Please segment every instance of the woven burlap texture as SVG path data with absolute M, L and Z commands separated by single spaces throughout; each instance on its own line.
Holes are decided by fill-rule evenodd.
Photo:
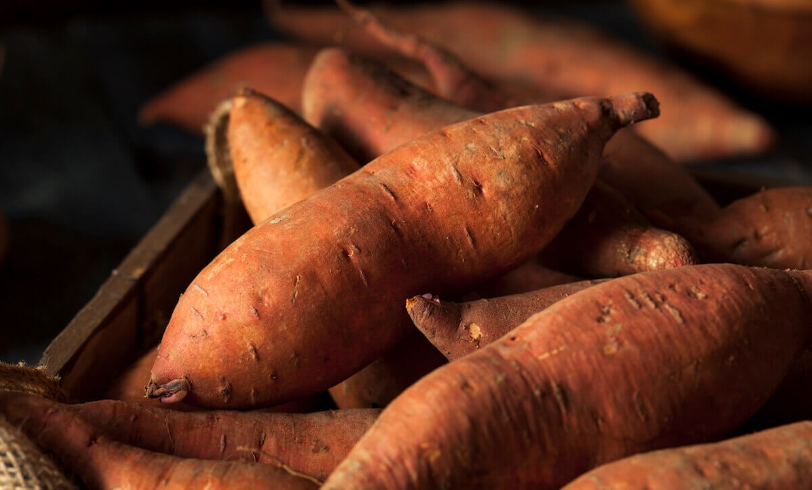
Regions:
M 0 363 L 0 391 L 24 392 L 38 395 L 48 399 L 64 403 L 68 401 L 65 393 L 59 385 L 58 380 L 50 377 L 40 368 L 35 368 L 23 365 L 15 365 Z
M 76 489 L 50 457 L 44 454 L 26 435 L 0 415 L 0 490 L 25 490 Z M 49 377 L 42 369 L 25 366 L 0 363 L 0 391 L 26 392 L 65 403 L 68 398 L 56 379 Z
M 8 422 L 4 417 L 0 416 L 0 489 L 7 490 L 73 490 L 77 488 L 65 477 L 61 469 L 33 443 L 16 427 Z

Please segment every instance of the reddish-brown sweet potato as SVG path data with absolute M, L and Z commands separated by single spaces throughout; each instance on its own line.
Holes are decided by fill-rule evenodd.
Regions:
M 662 450 L 634 456 L 600 467 L 580 477 L 566 486 L 563 490 L 631 490 L 736 489 L 782 490 L 812 488 L 812 422 L 805 421 L 717 443 Z
M 356 56 L 339 49 L 326 49 L 318 54 L 305 80 L 303 109 L 305 119 L 334 138 L 361 162 L 367 161 L 425 133 L 456 122 L 476 117 L 478 113 L 440 99 L 404 80 L 379 63 Z M 717 213 L 719 208 L 712 198 L 683 167 L 670 160 L 664 153 L 633 133 L 623 129 L 607 143 L 604 153 L 606 162 L 601 170 L 601 180 L 618 190 L 656 226 L 682 234 L 693 229 L 694 225 Z
M 808 319 L 812 312 L 812 273 L 725 265 L 690 266 L 623 277 L 580 291 L 537 314 L 494 344 L 431 372 L 392 402 L 323 486 L 324 490 L 380 488 L 394 489 L 471 488 L 554 489 L 596 466 L 644 451 L 717 439 L 730 434 L 764 404 L 812 336 Z
M 812 187 L 794 187 L 765 190 L 732 203 L 707 222 L 699 224 L 693 234 L 696 246 L 706 252 L 709 260 L 730 262 L 747 265 L 757 265 L 782 269 L 787 268 L 812 269 Z
M 80 477 L 90 490 L 118 488 L 137 490 L 151 490 L 158 488 L 170 490 L 250 488 L 287 489 L 313 489 L 318 487 L 314 480 L 292 474 L 280 467 L 242 462 L 210 461 L 187 459 L 152 452 L 126 445 L 111 439 L 100 429 L 87 422 L 66 406 L 30 394 L 6 392 L 0 394 L 0 411 L 11 423 L 16 424 L 34 441 L 44 449 L 51 452 Z
M 341 410 L 303 414 L 223 411 L 188 413 L 163 410 L 110 400 L 104 400 L 69 406 L 95 427 L 100 429 L 117 441 L 151 451 L 187 458 L 211 460 L 258 462 L 277 465 L 281 462 L 296 471 L 321 479 L 325 479 L 378 417 L 379 409 Z
M 809 389 L 812 384 L 812 350 L 807 349 L 793 364 L 788 374 L 774 394 L 768 401 L 740 431 L 740 433 L 746 433 L 754 431 L 805 420 L 812 420 L 812 390 Z
M 243 202 L 254 223 L 258 223 L 285 207 L 301 200 L 314 192 L 330 185 L 357 170 L 360 166 L 333 140 L 306 123 L 298 116 L 282 105 L 271 99 L 253 91 L 246 91 L 233 98 L 228 123 L 227 138 L 236 179 Z
M 559 98 L 595 94 L 602 95 L 645 89 L 663 95 L 662 100 L 668 107 L 667 114 L 655 124 L 641 126 L 638 131 L 678 160 L 685 160 L 762 152 L 774 141 L 774 133 L 763 118 L 745 110 L 716 90 L 703 84 L 686 72 L 640 53 L 590 26 L 560 19 L 543 19 L 496 4 L 464 2 L 443 5 L 379 9 L 382 15 L 404 31 L 418 34 L 451 50 L 473 70 L 495 80 L 531 81 L 538 88 Z M 284 3 L 280 8 L 270 8 L 272 22 L 278 27 L 312 42 L 341 44 L 359 53 L 380 57 L 387 50 L 336 8 L 300 8 Z
M 112 382 L 103 395 L 102 399 L 121 401 L 153 408 L 168 409 L 175 411 L 198 411 L 202 409 L 182 402 L 168 404 L 162 403 L 157 399 L 145 398 L 144 393 L 146 384 L 150 378 L 151 370 L 157 355 L 157 348 L 153 348 L 132 364 L 128 369 Z M 325 404 L 322 397 L 314 396 L 260 409 L 264 412 L 303 413 L 312 412 L 325 409 Z
M 693 248 L 683 237 L 675 233 L 653 227 L 621 194 L 599 180 L 590 191 L 581 209 L 542 253 L 542 261 L 557 269 L 592 277 L 613 277 L 641 272 L 666 269 L 699 263 Z
M 649 94 L 634 93 L 608 99 L 586 98 L 507 110 L 443 128 L 389 152 L 340 182 L 280 211 L 239 238 L 198 275 L 176 306 L 161 344 L 147 394 L 176 402 L 186 395 L 190 404 L 233 408 L 268 405 L 306 396 L 336 384 L 406 337 L 411 328 L 401 302 L 431 286 L 441 294 L 453 295 L 517 266 L 544 247 L 578 209 L 594 179 L 604 144 L 619 128 L 657 115 L 657 101 Z M 398 310 L 406 321 L 398 322 Z
M 430 294 L 410 298 L 406 304 L 407 310 L 414 324 L 437 349 L 450 361 L 472 353 L 500 338 L 521 324 L 534 314 L 577 292 L 606 280 L 593 280 L 576 282 L 508 296 L 476 300 L 463 303 L 442 300 Z

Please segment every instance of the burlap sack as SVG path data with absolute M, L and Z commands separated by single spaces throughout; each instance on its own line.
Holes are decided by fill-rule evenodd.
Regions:
M 0 416 L 0 490 L 74 490 L 78 488 L 64 476 L 63 471 L 16 427 L 8 422 L 4 417 Z
M 58 379 L 51 378 L 40 368 L 29 367 L 24 365 L 13 365 L 0 363 L 0 391 L 9 391 L 30 393 L 38 395 L 48 399 L 64 403 L 68 401 L 66 393 L 59 385 Z
M 0 415 L 0 490 L 25 490 L 76 489 L 77 487 L 66 478 L 63 471 L 30 440 L 26 435 Z M 0 391 L 8 391 L 32 393 L 55 401 L 66 402 L 68 397 L 60 387 L 57 380 L 46 375 L 41 369 L 24 366 L 0 363 Z

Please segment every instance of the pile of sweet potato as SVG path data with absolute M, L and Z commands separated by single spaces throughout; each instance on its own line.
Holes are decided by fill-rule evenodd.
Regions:
M 327 488 L 331 489 L 570 488 L 812 488 L 811 378 L 812 291 L 812 189 L 768 189 L 722 208 L 691 176 L 653 143 L 672 142 L 668 152 L 679 156 L 759 151 L 772 136 L 759 119 L 675 68 L 662 65 L 587 28 L 569 29 L 491 5 L 420 8 L 383 16 L 341 0 L 341 10 L 303 12 L 274 4 L 273 13 L 280 26 L 327 45 L 339 35 L 345 47 L 267 46 L 243 53 L 176 87 L 187 112 L 175 120 L 191 125 L 194 102 L 210 113 L 224 93 L 201 82 L 219 72 L 227 84 L 248 77 L 252 86 L 230 91 L 209 122 L 206 146 L 219 182 L 234 184 L 255 225 L 199 273 L 179 300 L 160 345 L 117 381 L 105 401 L 68 406 L 27 394 L 0 395 L 0 413 L 57 456 L 91 488 Z M 338 410 L 311 413 L 311 399 L 328 389 Z M 436 45 L 441 23 L 471 29 L 446 31 L 447 46 Z M 607 59 L 621 60 L 608 77 Z M 161 118 L 154 103 L 143 114 Z

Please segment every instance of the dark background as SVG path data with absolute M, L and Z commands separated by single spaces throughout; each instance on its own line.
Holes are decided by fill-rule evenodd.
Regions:
M 239 47 L 260 41 L 283 38 L 266 24 L 258 1 L 218 2 L 211 1 L 53 2 L 0 2 L 0 42 L 5 48 L 5 62 L 0 78 L 0 205 L 10 221 L 11 239 L 9 253 L 0 267 L 0 361 L 36 363 L 45 347 L 91 297 L 113 269 L 205 163 L 202 140 L 166 126 L 143 128 L 136 121 L 137 108 L 147 99 L 198 68 Z M 773 153 L 754 159 L 700 163 L 702 167 L 768 184 L 777 181 L 812 184 L 812 124 L 797 114 L 797 108 L 767 102 L 740 92 L 702 70 L 698 75 L 732 93 L 742 104 L 765 115 L 778 129 L 783 139 Z M 658 56 L 665 56 L 649 39 L 629 8 L 623 2 L 582 0 L 570 2 L 533 2 L 522 6 L 543 15 L 550 13 L 588 20 Z

